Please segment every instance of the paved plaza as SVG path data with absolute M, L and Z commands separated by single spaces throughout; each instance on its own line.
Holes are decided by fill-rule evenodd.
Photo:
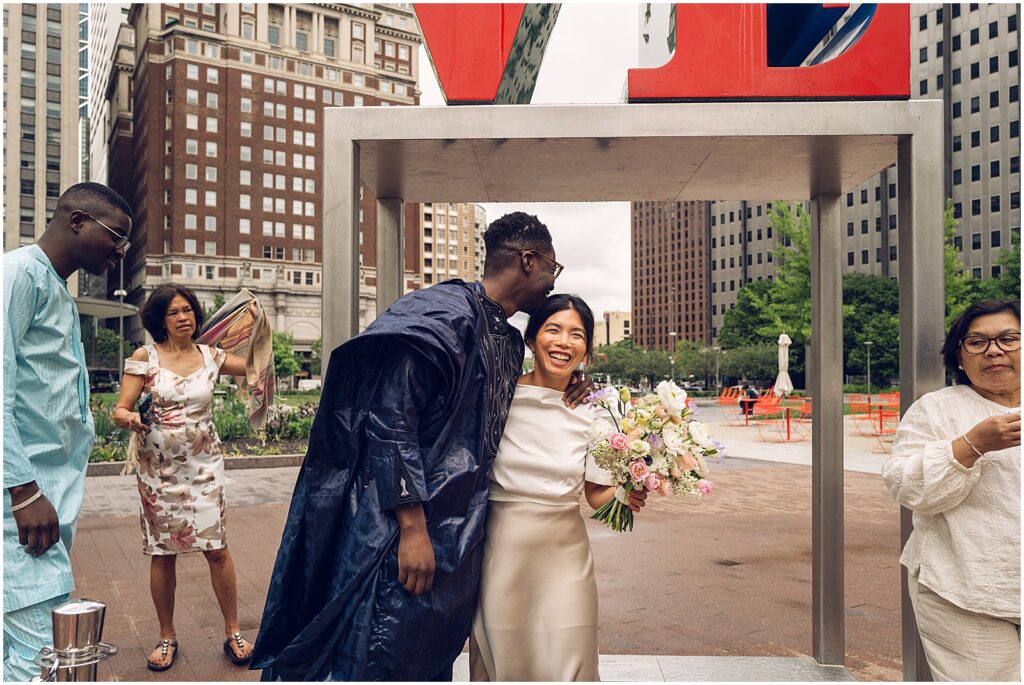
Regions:
M 768 664 L 807 668 L 801 657 L 811 654 L 811 478 L 809 441 L 783 446 L 759 443 L 753 428 L 714 427 L 728 444 L 730 456 L 714 467 L 712 495 L 701 502 L 653 497 L 631 533 L 619 534 L 588 521 L 595 556 L 601 608 L 600 642 L 603 677 L 608 680 L 702 679 L 710 662 L 668 658 L 709 656 L 792 657 L 790 662 L 737 661 L 769 678 Z M 134 477 L 88 477 L 86 495 L 73 560 L 78 587 L 75 594 L 108 602 L 105 638 L 121 647 L 120 655 L 100 667 L 101 680 L 255 680 L 259 674 L 231 666 L 222 654 L 223 628 L 204 559 L 200 554 L 182 555 L 178 567 L 176 625 L 182 653 L 173 669 L 162 674 L 147 671 L 144 658 L 158 640 L 157 622 L 148 591 L 148 560 L 142 553 Z M 858 680 L 900 680 L 899 508 L 891 501 L 877 472 L 885 458 L 864 438 L 848 442 L 845 496 L 847 644 L 847 666 Z M 228 470 L 229 540 L 238 571 L 240 621 L 246 636 L 254 639 L 298 467 Z M 457 664 L 456 680 L 466 678 L 465 658 Z M 700 417 L 718 424 L 712 407 Z

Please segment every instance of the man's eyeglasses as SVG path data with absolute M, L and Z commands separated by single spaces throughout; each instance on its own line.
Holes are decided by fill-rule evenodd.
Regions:
M 961 341 L 961 345 L 964 351 L 970 354 L 975 355 L 986 353 L 993 341 L 998 348 L 1004 352 L 1011 352 L 1021 350 L 1021 338 L 1020 333 L 1004 333 L 997 336 L 990 337 L 979 335 L 970 335 L 966 337 Z
M 552 258 L 545 255 L 539 251 L 531 250 L 523 251 L 523 254 L 530 253 L 535 254 L 550 262 L 555 266 L 552 272 L 553 278 L 557 279 L 560 274 L 564 270 L 564 266 Z
M 103 227 L 116 237 L 114 248 L 116 250 L 123 250 L 127 252 L 131 245 L 128 235 L 124 235 L 108 226 L 103 222 L 86 212 L 85 215 Z

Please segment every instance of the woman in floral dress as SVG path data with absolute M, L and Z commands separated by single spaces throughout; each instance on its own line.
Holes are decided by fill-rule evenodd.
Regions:
M 193 343 L 202 324 L 202 309 L 193 291 L 173 284 L 157 288 L 139 313 L 144 325 L 156 343 L 140 347 L 126 362 L 119 400 L 113 416 L 119 426 L 138 432 L 142 440 L 138 450 L 137 481 L 140 497 L 144 554 L 151 556 L 150 587 L 160 625 L 160 641 L 147 659 L 149 669 L 162 672 L 172 665 L 179 649 L 173 622 L 176 576 L 177 554 L 202 551 L 209 563 L 213 588 L 223 614 L 225 627 L 224 653 L 236 664 L 247 663 L 253 646 L 240 635 L 237 613 L 236 575 L 225 532 L 224 464 L 219 439 L 210 413 L 214 387 L 219 374 L 245 375 L 245 360 L 219 349 Z M 135 409 L 143 393 L 148 393 L 153 403 L 145 418 Z

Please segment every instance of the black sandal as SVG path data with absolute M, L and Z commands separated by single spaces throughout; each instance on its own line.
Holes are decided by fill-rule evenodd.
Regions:
M 232 636 L 226 639 L 223 646 L 225 654 L 231 661 L 234 665 L 242 665 L 246 664 L 250 661 L 252 652 L 243 656 L 238 656 L 235 652 L 231 644 L 233 640 L 240 650 L 244 650 L 244 646 L 243 639 L 240 632 L 235 632 Z
M 169 669 L 173 666 L 179 650 L 178 641 L 175 639 L 164 639 L 156 646 L 161 648 L 161 658 L 163 659 L 167 657 L 170 647 L 174 647 L 170 662 L 164 665 L 155 664 L 147 658 L 147 665 L 149 670 L 159 672 L 165 671 Z

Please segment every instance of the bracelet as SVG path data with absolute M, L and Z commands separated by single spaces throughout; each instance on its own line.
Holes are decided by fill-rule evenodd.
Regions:
M 976 453 L 979 458 L 984 456 L 984 453 L 979 450 L 972 442 L 965 433 L 962 437 L 966 444 Z
M 37 500 L 42 497 L 42 492 L 40 488 L 36 493 L 29 498 L 23 502 L 17 505 L 11 505 L 11 513 L 18 511 L 27 507 L 33 503 Z

